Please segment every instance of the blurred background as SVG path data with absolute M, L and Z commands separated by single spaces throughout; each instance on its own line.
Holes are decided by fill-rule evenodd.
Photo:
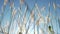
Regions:
M 0 34 L 60 34 L 60 0 L 0 0 Z

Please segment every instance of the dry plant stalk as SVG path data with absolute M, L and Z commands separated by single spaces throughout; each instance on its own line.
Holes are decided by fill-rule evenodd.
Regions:
M 8 1 L 9 0 L 4 0 L 4 5 L 6 5 Z
M 30 15 L 31 22 L 34 22 L 34 11 L 32 11 Z
M 12 12 L 12 16 L 14 19 L 14 15 L 15 16 L 17 11 L 14 9 Z
M 54 10 L 56 10 L 56 4 L 54 2 L 53 5 Z
M 24 2 L 24 0 L 20 0 L 20 4 L 23 4 Z

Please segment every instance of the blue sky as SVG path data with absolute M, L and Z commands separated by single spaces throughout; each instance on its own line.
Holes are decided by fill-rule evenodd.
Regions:
M 49 11 L 49 9 L 48 5 L 50 1 L 50 11 L 52 15 L 52 16 L 49 17 L 55 16 L 58 18 L 59 17 L 60 19 L 60 7 L 57 6 L 56 9 L 56 11 L 55 9 L 54 11 L 53 4 L 54 2 L 55 4 L 60 6 L 60 0 L 25 0 L 25 1 L 28 5 L 29 9 L 27 13 L 26 12 L 26 17 L 27 21 L 30 15 L 31 10 L 34 8 L 36 2 L 41 11 L 42 7 L 45 7 L 45 10 L 40 13 L 42 14 L 44 18 L 46 17 Z M 6 5 L 4 13 L 4 16 L 2 20 L 1 27 L 2 25 L 3 29 L 6 24 L 6 21 L 10 21 L 11 17 L 10 19 L 11 13 L 11 9 L 10 8 L 9 1 Z M 60 30 L 58 20 L 56 24 L 56 19 L 54 18 L 52 18 L 52 22 L 54 31 L 55 31 L 56 33 L 58 28 L 58 33 L 60 33 Z M 18 9 L 20 6 L 20 1 L 18 0 L 14 0 L 14 7 L 16 11 L 17 9 L 17 15 L 16 13 L 15 20 L 13 21 L 17 20 L 18 16 L 17 18 L 18 14 Z M 18 30 L 18 27 L 17 22 L 12 22 L 14 21 L 10 22 L 13 23 L 11 25 L 11 29 L 16 28 L 13 30 L 16 30 L 12 33 L 10 34 L 16 34 Z M 22 22 L 22 17 L 24 14 L 24 10 L 26 6 L 24 3 L 22 6 L 22 10 L 21 8 L 22 12 L 20 21 Z M 0 0 L 0 14 L 2 14 L 2 7 L 4 3 L 4 0 Z M 40 24 L 40 28 L 43 28 L 44 30 L 44 28 L 43 24 Z M 32 24 L 30 32 L 32 30 L 33 26 Z M 55 11 L 57 12 L 57 16 L 55 12 Z M 15 23 L 15 27 L 13 24 Z M 0 18 L 2 18 L 1 15 Z M 51 23 L 47 24 L 50 25 L 50 24 Z M 32 34 L 34 33 L 32 32 L 31 32 Z M 13 0 L 11 0 L 11 1 L 12 1 Z M 36 9 L 36 11 L 37 11 L 37 10 Z M 37 18 L 37 17 L 36 16 L 36 18 Z M 27 24 L 27 26 L 28 26 L 28 25 Z M 37 27 L 36 26 L 36 28 L 37 28 Z M 15 33 L 15 31 L 16 31 L 16 32 Z M 46 33 L 45 32 L 45 34 L 46 34 Z

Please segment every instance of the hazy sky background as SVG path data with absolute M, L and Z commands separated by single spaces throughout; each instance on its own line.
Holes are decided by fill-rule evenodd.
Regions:
M 28 4 L 29 9 L 26 15 L 28 21 L 29 16 L 30 15 L 30 11 L 29 10 L 32 10 L 32 8 L 34 8 L 35 3 L 37 3 L 38 7 L 40 8 L 41 11 L 41 8 L 45 7 L 45 10 L 43 12 L 40 13 L 43 15 L 44 19 L 48 13 L 49 9 L 48 5 L 50 1 L 50 11 L 53 16 L 60 17 L 60 7 L 59 7 L 58 6 L 56 7 L 56 10 L 54 10 L 54 8 L 53 8 L 53 3 L 55 3 L 56 5 L 60 5 L 60 0 L 25 0 L 25 2 Z M 14 29 L 14 32 L 11 33 L 9 34 L 16 34 L 18 30 L 18 26 L 16 20 L 18 17 L 17 16 L 18 15 L 18 9 L 20 7 L 20 1 L 19 0 L 14 0 L 14 8 L 17 10 L 17 14 L 16 14 L 14 22 L 12 21 L 12 24 L 11 24 L 11 30 L 13 30 Z M 4 28 L 4 27 L 7 23 L 6 21 L 10 21 L 11 18 L 10 18 L 10 15 L 11 15 L 11 9 L 10 8 L 9 2 L 6 4 L 5 11 L 4 11 L 4 17 L 3 17 L 1 25 Z M 58 23 L 58 20 L 56 24 L 56 19 L 52 18 L 53 28 L 56 33 L 58 29 L 58 33 L 60 33 L 59 23 Z M 0 0 L 0 15 L 2 13 L 2 6 L 3 6 L 4 0 Z M 22 15 L 24 15 L 24 10 L 26 6 L 25 4 L 22 5 L 22 15 L 21 15 L 21 20 L 20 21 L 22 21 Z M 40 24 L 40 28 L 43 28 L 44 29 L 44 27 L 43 24 Z M 33 31 L 31 32 L 33 25 L 31 26 L 31 28 L 30 28 L 31 30 L 30 31 L 31 33 L 30 34 L 33 34 Z M 56 14 L 55 11 L 57 12 L 57 15 Z M 0 20 L 2 17 L 0 16 Z M 13 25 L 13 24 L 15 24 Z M 16 25 L 14 26 L 14 25 Z M 12 0 L 11 0 L 12 1 Z M 37 18 L 37 17 L 36 17 Z M 9 24 L 9 23 L 8 23 Z M 46 34 L 46 33 L 45 33 Z

